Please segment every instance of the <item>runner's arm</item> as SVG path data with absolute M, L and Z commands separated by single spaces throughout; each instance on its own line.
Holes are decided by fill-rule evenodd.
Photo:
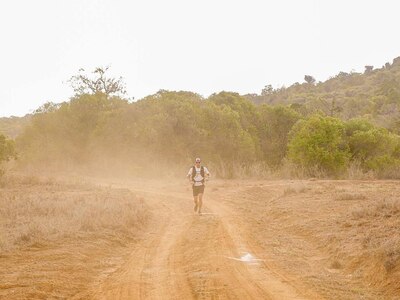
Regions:
M 208 180 L 209 179 L 211 175 L 209 171 L 206 167 L 204 167 L 205 175 L 206 175 L 205 180 Z
M 194 182 L 192 179 L 192 168 L 190 168 L 188 173 L 187 176 L 187 177 L 189 181 L 189 183 L 193 184 Z

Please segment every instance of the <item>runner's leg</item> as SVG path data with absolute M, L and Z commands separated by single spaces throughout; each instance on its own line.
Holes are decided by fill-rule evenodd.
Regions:
M 198 206 L 198 198 L 200 197 L 197 196 L 195 196 L 193 197 L 194 201 L 194 212 L 197 212 Z
M 199 193 L 198 198 L 198 213 L 201 214 L 202 202 L 203 193 Z

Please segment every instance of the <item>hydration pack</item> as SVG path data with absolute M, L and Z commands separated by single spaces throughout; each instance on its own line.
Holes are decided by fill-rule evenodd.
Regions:
M 201 183 L 205 184 L 204 183 L 205 175 L 204 168 L 202 165 L 200 168 L 200 175 L 201 175 L 203 179 L 202 178 Z M 196 168 L 194 165 L 192 168 L 192 172 L 191 177 L 192 181 L 194 181 L 194 179 L 197 173 L 196 172 Z

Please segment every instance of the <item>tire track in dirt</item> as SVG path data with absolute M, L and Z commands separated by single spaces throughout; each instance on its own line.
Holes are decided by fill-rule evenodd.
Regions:
M 301 293 L 299 287 L 293 287 L 293 283 L 282 275 L 270 270 L 266 263 L 250 264 L 230 258 L 238 258 L 246 251 L 258 255 L 251 244 L 242 236 L 237 228 L 241 224 L 235 224 L 229 217 L 234 213 L 227 209 L 224 204 L 210 199 L 206 200 L 206 213 L 200 216 L 193 214 L 190 194 L 180 191 L 158 189 L 154 187 L 149 190 L 141 189 L 140 193 L 145 197 L 147 205 L 152 209 L 154 216 L 148 230 L 132 251 L 129 260 L 118 270 L 97 286 L 93 286 L 89 293 L 76 298 L 81 299 L 90 297 L 94 299 L 313 299 L 322 297 L 312 297 L 310 293 Z
M 247 278 L 260 286 L 271 295 L 271 299 L 324 299 L 322 297 L 300 282 L 290 279 L 287 275 L 273 267 L 268 261 L 270 258 L 268 254 L 263 251 L 256 243 L 247 237 L 250 236 L 243 231 L 245 227 L 238 218 L 235 218 L 235 211 L 234 211 L 226 205 L 224 205 L 220 197 L 219 201 L 210 201 L 209 207 L 220 216 L 226 232 L 226 236 L 230 237 L 232 244 L 229 249 L 238 249 L 239 253 L 250 253 L 257 258 L 261 259 L 257 265 L 250 270 L 246 277 Z
M 169 204 L 169 198 L 162 195 L 155 196 L 149 193 L 145 193 L 147 204 L 152 208 L 154 213 L 147 232 L 145 232 L 129 257 L 128 261 L 118 270 L 107 278 L 101 285 L 93 286 L 89 292 L 84 295 L 80 295 L 77 299 L 85 299 L 89 297 L 94 299 L 178 299 L 174 290 L 179 290 L 180 295 L 186 298 L 190 298 L 191 294 L 190 290 L 180 275 L 179 264 L 175 263 L 174 256 L 172 248 L 177 238 L 184 229 L 185 223 L 182 218 L 183 212 L 175 209 L 178 203 Z M 170 218 L 170 214 L 176 214 L 176 218 Z
M 255 282 L 249 280 L 249 267 L 240 262 L 231 259 L 228 257 L 236 257 L 239 255 L 230 236 L 227 233 L 218 215 L 203 215 L 195 219 L 183 236 L 186 241 L 186 247 L 183 248 L 183 260 L 187 267 L 188 278 L 194 292 L 195 298 L 200 299 L 243 299 L 256 298 L 271 299 L 269 293 Z

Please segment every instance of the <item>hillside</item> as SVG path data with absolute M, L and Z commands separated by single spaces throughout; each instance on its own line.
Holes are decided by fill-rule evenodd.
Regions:
M 283 87 L 278 89 L 273 89 L 269 84 L 264 88 L 260 95 L 252 94 L 246 95 L 246 98 L 257 104 L 284 105 L 289 105 L 303 114 L 308 115 L 321 111 L 330 116 L 338 117 L 344 120 L 346 120 L 356 117 L 365 117 L 372 121 L 377 125 L 390 129 L 399 134 L 400 129 L 400 57 L 396 57 L 392 63 L 386 63 L 383 67 L 375 69 L 371 66 L 365 66 L 365 73 L 349 72 L 351 73 L 342 72 L 323 82 L 316 82 L 312 76 L 306 75 L 305 78 L 308 82 L 302 83 L 296 83 L 287 88 Z
M 14 116 L 8 117 L 1 117 L 0 120 L 0 134 L 3 134 L 8 137 L 13 139 L 17 137 L 23 130 L 25 126 L 29 123 L 31 119 L 31 115 L 28 114 L 23 117 L 18 117 Z

